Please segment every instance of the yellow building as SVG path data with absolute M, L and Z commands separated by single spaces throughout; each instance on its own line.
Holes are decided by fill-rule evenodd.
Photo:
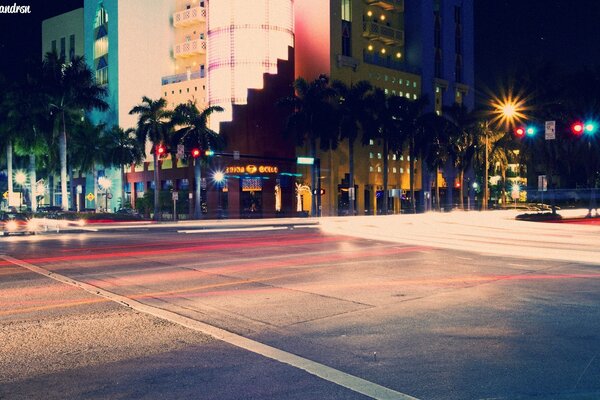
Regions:
M 364 80 L 392 95 L 403 96 L 412 100 L 419 98 L 421 94 L 421 78 L 418 74 L 407 72 L 408 68 L 404 62 L 405 41 L 404 28 L 404 0 L 331 0 L 328 8 L 319 0 L 305 0 L 295 3 L 296 55 L 296 75 L 310 81 L 325 73 L 333 80 L 339 80 L 349 85 Z M 356 191 L 355 209 L 357 214 L 376 214 L 383 204 L 383 159 L 388 156 L 388 189 L 391 196 L 388 211 L 398 213 L 401 209 L 400 197 L 409 190 L 409 155 L 383 155 L 381 141 L 374 140 L 367 146 L 362 146 L 360 138 L 355 145 L 355 166 L 354 175 Z M 322 215 L 336 215 L 344 212 L 339 206 L 347 196 L 348 162 L 348 144 L 345 140 L 335 152 L 320 152 L 322 188 L 326 190 L 322 198 Z M 420 190 L 421 176 L 418 162 L 414 180 L 416 190 Z

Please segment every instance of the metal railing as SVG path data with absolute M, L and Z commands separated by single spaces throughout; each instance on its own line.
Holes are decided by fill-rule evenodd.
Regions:
M 197 6 L 181 11 L 177 12 L 173 14 L 173 24 L 175 27 L 182 26 L 190 25 L 196 23 L 204 22 L 206 19 L 206 8 Z

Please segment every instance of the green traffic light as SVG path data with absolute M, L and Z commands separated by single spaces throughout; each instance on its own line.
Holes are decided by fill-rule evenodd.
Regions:
M 214 151 L 212 150 L 206 150 L 205 152 L 205 156 L 212 156 L 214 155 Z
M 598 128 L 598 127 L 596 123 L 591 121 L 589 121 L 585 123 L 584 128 L 585 133 L 592 134 L 596 132 Z
M 533 127 L 527 127 L 526 131 L 527 135 L 531 136 L 535 135 L 536 131 L 537 130 Z

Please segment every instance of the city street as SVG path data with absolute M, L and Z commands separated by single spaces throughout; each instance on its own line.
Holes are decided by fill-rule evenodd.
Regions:
M 322 219 L 318 225 L 287 222 L 269 224 L 170 224 L 95 227 L 94 229 L 0 239 L 0 399 L 46 398 L 229 399 L 596 399 L 600 397 L 600 229 L 598 225 L 540 224 L 514 221 L 508 212 Z

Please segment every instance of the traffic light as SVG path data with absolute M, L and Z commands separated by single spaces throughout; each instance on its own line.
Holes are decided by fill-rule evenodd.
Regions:
M 204 156 L 214 156 L 214 154 L 215 154 L 213 150 L 206 150 L 204 154 L 206 155 Z
M 156 147 L 156 153 L 159 157 L 163 156 L 166 152 L 166 148 L 161 144 Z
M 191 154 L 193 158 L 196 158 L 200 156 L 201 152 L 198 148 L 194 148 L 193 150 L 192 148 Z
M 573 123 L 571 126 L 571 131 L 576 135 L 581 135 L 584 131 L 584 124 L 581 122 L 580 121 Z
M 529 136 L 534 136 L 536 134 L 537 130 L 534 126 L 528 126 L 526 129 L 526 134 Z
M 598 126 L 596 122 L 592 121 L 586 121 L 583 128 L 585 134 L 593 134 L 597 132 Z
M 520 138 L 524 136 L 526 132 L 526 131 L 525 127 L 519 126 L 521 127 L 517 127 L 514 132 L 515 132 L 515 135 Z

